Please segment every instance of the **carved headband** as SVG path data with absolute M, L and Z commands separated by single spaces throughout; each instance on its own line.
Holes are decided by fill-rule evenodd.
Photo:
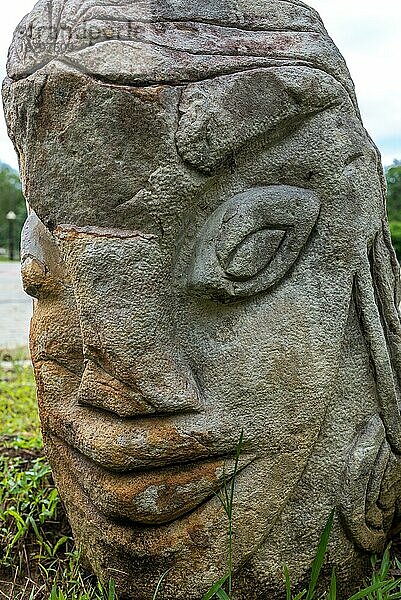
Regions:
M 11 79 L 18 80 L 27 77 L 54 60 L 58 60 L 102 80 L 125 85 L 177 84 L 202 80 L 236 71 L 244 71 L 262 67 L 306 65 L 324 71 L 336 79 L 347 91 L 356 107 L 353 85 L 343 58 L 327 33 L 317 12 L 296 0 L 260 0 L 251 5 L 243 0 L 214 0 L 207 2 L 194 2 L 190 0 L 144 0 L 128 2 L 121 0 L 40 0 L 29 15 L 23 19 L 16 31 L 8 62 L 8 74 Z

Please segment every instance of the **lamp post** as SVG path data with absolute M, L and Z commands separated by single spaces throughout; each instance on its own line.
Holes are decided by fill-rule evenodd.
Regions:
M 9 224 L 8 231 L 9 253 L 9 258 L 10 260 L 14 260 L 14 226 L 16 218 L 16 214 L 12 211 L 11 211 L 7 213 L 6 218 L 7 219 Z

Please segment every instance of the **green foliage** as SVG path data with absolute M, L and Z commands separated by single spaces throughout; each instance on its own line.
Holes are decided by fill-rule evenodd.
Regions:
M 401 165 L 399 161 L 394 161 L 394 164 L 390 167 L 386 169 L 387 193 L 387 209 L 390 222 L 391 221 L 401 221 Z
M 333 509 L 330 514 L 320 539 L 314 560 L 312 566 L 310 579 L 308 589 L 303 590 L 294 597 L 292 595 L 291 581 L 289 572 L 286 564 L 284 567 L 284 576 L 286 591 L 286 596 L 287 600 L 314 600 L 316 597 L 316 590 L 327 549 L 328 544 L 333 524 L 335 511 Z M 336 580 L 335 573 L 333 570 L 329 593 L 326 600 L 336 600 Z
M 224 473 L 222 493 L 216 494 L 221 503 L 227 518 L 228 526 L 228 547 L 227 551 L 228 557 L 228 572 L 224 577 L 213 585 L 207 593 L 203 596 L 202 600 L 208 600 L 216 596 L 221 600 L 231 600 L 233 571 L 233 525 L 234 503 L 234 494 L 239 465 L 239 460 L 242 452 L 244 433 L 242 429 L 238 443 L 236 447 L 234 468 L 232 477 L 229 481 Z M 227 581 L 227 593 L 223 588 Z
M 399 260 L 401 260 L 401 165 L 399 161 L 394 161 L 394 164 L 390 167 L 386 169 L 387 193 L 387 209 L 393 244 Z
M 380 564 L 375 556 L 371 558 L 373 567 L 372 582 L 367 587 L 353 595 L 349 600 L 395 600 L 401 598 L 401 579 L 394 580 L 390 575 L 391 562 L 390 555 L 390 544 L 386 549 L 380 562 Z
M 218 591 L 222 589 L 229 576 L 228 572 L 225 576 L 213 584 L 211 588 L 208 591 L 203 597 L 202 600 L 210 600 L 217 595 Z
M 9 356 L 0 352 L 0 440 L 5 446 L 40 448 L 41 444 L 40 428 L 36 402 L 36 393 L 32 367 L 23 360 L 18 362 L 14 356 Z
M 70 529 L 57 491 L 54 486 L 49 465 L 41 453 L 42 444 L 36 405 L 34 380 L 31 366 L 26 361 L 28 352 L 24 348 L 9 352 L 0 350 L 0 441 L 2 445 L 0 449 L 0 577 L 3 593 L 12 600 L 118 600 L 112 579 L 106 588 L 91 575 L 86 574 L 81 565 L 81 552 L 75 548 Z
M 397 220 L 391 220 L 389 223 L 393 245 L 397 255 L 399 261 L 401 261 L 401 221 Z
M 312 566 L 311 576 L 309 586 L 306 595 L 306 600 L 312 600 L 315 598 L 316 590 L 317 585 L 324 560 L 325 555 L 328 544 L 329 539 L 333 524 L 334 516 L 334 508 L 329 517 L 320 539 L 316 555 L 314 560 Z
M 68 540 L 65 536 L 55 540 L 50 538 L 43 526 L 49 520 L 54 521 L 57 517 L 57 510 L 59 503 L 58 494 L 51 482 L 51 474 L 49 465 L 42 457 L 36 458 L 31 462 L 32 455 L 28 455 L 25 459 L 20 456 L 9 456 L 4 454 L 0 456 L 0 523 L 2 527 L 0 536 L 1 556 L 1 566 L 9 567 L 25 559 L 28 541 L 33 535 L 35 539 L 35 553 L 39 552 L 43 555 L 53 558 L 62 544 Z
M 380 562 L 378 561 L 376 556 L 373 556 L 371 560 L 373 569 L 372 580 L 370 585 L 363 590 L 353 595 L 349 600 L 358 600 L 362 599 L 371 600 L 395 600 L 401 598 L 401 580 L 395 580 L 391 578 L 390 571 L 392 565 L 391 562 L 390 551 L 391 543 L 386 549 Z
M 8 223 L 5 217 L 8 212 L 12 211 L 16 214 L 16 218 L 14 230 L 14 246 L 18 250 L 20 236 L 22 227 L 26 218 L 26 207 L 24 198 L 22 193 L 20 180 L 17 172 L 6 164 L 0 162 L 0 247 L 8 249 Z
M 337 596 L 337 590 L 336 573 L 334 568 L 333 568 L 331 577 L 330 586 L 327 598 L 327 600 L 336 600 Z
M 82 576 L 79 562 L 80 558 L 78 552 L 73 557 L 73 561 L 71 565 L 71 573 L 74 577 L 67 579 L 64 577 L 62 581 L 54 582 L 49 599 L 50 600 L 117 600 L 114 580 L 110 580 L 107 589 L 98 581 L 95 586 L 86 584 Z
M 35 456 L 33 452 L 22 452 L 17 457 L 13 451 L 11 456 L 4 452 L 0 456 L 0 571 L 3 584 L 7 584 L 8 597 L 14 600 L 25 600 L 30 597 L 39 600 L 116 600 L 115 583 L 111 580 L 106 588 L 92 576 L 85 574 L 81 566 L 81 554 L 74 546 L 69 527 L 63 511 L 57 491 L 54 487 L 49 466 L 44 458 Z
M 284 565 L 284 577 L 286 589 L 286 600 L 313 600 L 319 598 L 319 600 L 343 600 L 337 597 L 337 584 L 335 571 L 333 568 L 332 572 L 329 590 L 318 597 L 316 596 L 319 577 L 327 550 L 329 539 L 333 524 L 335 510 L 332 510 L 320 539 L 315 558 L 313 563 L 309 585 L 307 590 L 305 589 L 295 596 L 292 596 L 290 575 L 287 567 Z M 348 600 L 392 600 L 401 599 L 401 580 L 389 577 L 391 564 L 390 557 L 390 544 L 385 551 L 380 564 L 380 568 L 377 568 L 377 558 L 373 556 L 372 561 L 373 572 L 372 577 L 372 582 L 366 587 L 350 597 Z M 395 559 L 397 566 L 401 565 L 397 559 Z

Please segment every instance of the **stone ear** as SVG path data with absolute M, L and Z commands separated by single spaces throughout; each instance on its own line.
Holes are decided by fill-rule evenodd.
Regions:
M 389 444 L 386 439 L 386 432 L 382 421 L 379 415 L 374 415 L 356 438 L 348 456 L 339 503 L 339 511 L 349 538 L 364 551 L 372 553 L 382 552 L 392 526 L 401 484 L 400 475 L 400 458 L 393 453 Z
M 314 191 L 282 185 L 251 188 L 223 203 L 209 218 L 198 236 L 188 278 L 189 287 L 194 294 L 224 301 L 250 296 L 267 290 L 280 281 L 294 264 L 307 241 L 317 220 L 320 208 L 320 200 Z

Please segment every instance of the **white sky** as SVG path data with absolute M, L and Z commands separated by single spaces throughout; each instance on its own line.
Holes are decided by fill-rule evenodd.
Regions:
M 345 57 L 355 83 L 360 107 L 365 125 L 382 152 L 384 165 L 391 164 L 394 158 L 401 159 L 401 78 L 399 68 L 401 53 L 401 0 L 309 0 L 309 4 L 319 11 L 329 32 Z M 13 30 L 21 19 L 35 5 L 35 0 L 7 0 L 2 7 L 2 18 L 0 24 L 0 78 L 4 78 L 7 49 L 11 41 Z M 7 137 L 4 121 L 1 115 L 0 120 L 0 160 L 17 168 L 17 158 Z

